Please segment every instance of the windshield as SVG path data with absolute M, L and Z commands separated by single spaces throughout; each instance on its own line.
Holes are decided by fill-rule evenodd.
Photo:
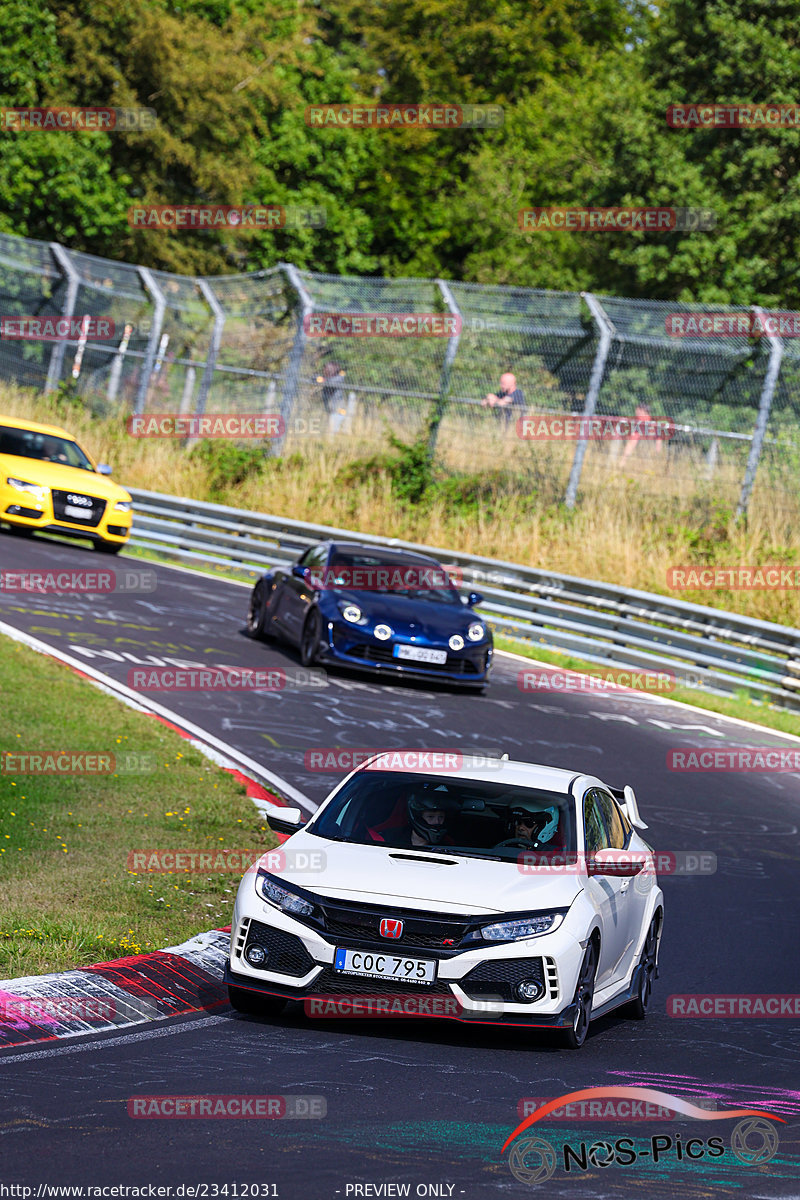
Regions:
M 65 465 L 93 472 L 94 468 L 86 455 L 75 442 L 55 435 L 10 427 L 0 426 L 0 454 L 4 454 Z
M 432 600 L 442 603 L 461 605 L 459 593 L 451 584 L 446 571 L 440 565 L 411 557 L 385 556 L 361 552 L 336 551 L 332 556 L 328 567 L 324 571 L 324 586 L 405 596 L 416 600 Z M 323 569 L 316 569 L 314 573 L 320 573 Z
M 483 858 L 514 861 L 526 850 L 542 856 L 575 852 L 576 844 L 573 798 L 569 795 L 497 782 L 369 769 L 353 777 L 307 829 L 321 837 L 363 845 L 382 845 L 414 851 L 461 854 Z

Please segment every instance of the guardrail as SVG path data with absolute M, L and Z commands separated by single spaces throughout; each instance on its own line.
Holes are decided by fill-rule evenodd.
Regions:
M 800 711 L 800 630 L 663 596 L 475 555 L 214 504 L 131 488 L 135 509 L 132 545 L 177 557 L 189 563 L 224 565 L 258 572 L 291 562 L 309 545 L 328 538 L 367 541 L 372 544 L 419 551 L 434 556 L 445 565 L 460 568 L 465 587 L 482 592 L 487 620 L 497 632 L 534 643 L 541 648 L 570 653 L 591 663 L 674 672 L 679 682 L 723 695 L 744 689 L 782 708 Z

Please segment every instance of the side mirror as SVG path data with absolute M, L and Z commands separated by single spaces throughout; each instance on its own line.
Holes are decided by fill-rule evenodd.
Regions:
M 272 831 L 290 835 L 297 832 L 305 826 L 306 820 L 299 808 L 286 808 L 281 810 L 280 814 L 267 813 L 267 821 Z
M 470 592 L 465 602 L 468 607 L 473 607 L 482 603 L 484 599 L 483 595 L 474 591 Z
M 291 574 L 296 577 L 302 579 L 306 579 L 309 568 L 299 564 L 294 564 L 291 569 Z
M 626 814 L 632 825 L 639 829 L 643 830 L 648 828 L 647 824 L 643 821 L 639 812 L 637 800 L 633 788 L 629 785 L 625 785 L 623 795 L 624 797 L 622 806 Z
M 592 876 L 629 877 L 637 875 L 647 867 L 650 860 L 650 855 L 646 851 L 626 850 L 611 848 L 604 848 L 587 857 L 587 875 Z
M 105 463 L 97 463 L 97 472 L 103 475 L 108 476 L 112 474 L 112 468 L 109 464 Z

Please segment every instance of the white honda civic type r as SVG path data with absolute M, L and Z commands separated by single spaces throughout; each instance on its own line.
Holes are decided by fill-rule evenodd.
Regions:
M 556 1030 L 560 1043 L 574 1049 L 584 1043 L 590 1021 L 616 1008 L 635 1019 L 644 1018 L 658 966 L 664 899 L 656 880 L 653 851 L 637 831 L 645 829 L 632 788 L 613 790 L 595 776 L 505 759 L 477 765 L 454 755 L 431 753 L 432 769 L 397 770 L 395 754 L 376 755 L 342 781 L 306 824 L 299 809 L 287 809 L 268 820 L 275 831 L 292 834 L 279 852 L 266 853 L 242 878 L 235 905 L 226 977 L 232 1006 L 240 1012 L 277 1016 L 288 1001 L 348 996 L 374 999 L 373 1015 L 400 1011 L 449 1016 L 462 1021 Z

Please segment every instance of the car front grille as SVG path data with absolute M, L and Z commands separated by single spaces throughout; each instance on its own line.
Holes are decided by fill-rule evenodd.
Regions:
M 514 991 L 515 986 L 523 980 L 532 979 L 545 988 L 545 975 L 541 958 L 528 959 L 487 960 L 479 964 L 462 979 L 457 981 L 459 986 L 470 998 L 475 1000 L 490 997 L 509 1002 L 520 1002 Z
M 267 950 L 268 956 L 264 966 L 265 970 L 289 976 L 300 977 L 307 975 L 316 965 L 302 941 L 295 936 L 251 919 L 247 933 L 245 953 L 246 962 L 246 947 L 256 944 Z
M 80 493 L 52 490 L 52 499 L 54 515 L 57 520 L 66 521 L 70 523 L 94 527 L 100 523 L 106 508 L 106 501 Z M 74 513 L 66 514 L 67 505 L 76 509 L 80 508 L 83 515 L 78 516 Z
M 412 915 L 405 911 L 384 908 L 350 907 L 325 900 L 320 905 L 324 914 L 325 936 L 339 944 L 348 944 L 369 948 L 373 943 L 387 950 L 394 949 L 401 953 L 411 949 L 422 949 L 434 952 L 437 957 L 446 957 L 458 952 L 461 941 L 474 923 L 467 918 L 445 917 L 424 913 Z M 403 920 L 403 932 L 399 939 L 382 938 L 379 931 L 380 921 L 384 918 Z
M 448 983 L 437 981 L 428 984 L 388 979 L 386 980 L 348 975 L 326 967 L 315 980 L 309 989 L 309 994 L 333 994 L 371 996 L 399 995 L 453 995 Z

